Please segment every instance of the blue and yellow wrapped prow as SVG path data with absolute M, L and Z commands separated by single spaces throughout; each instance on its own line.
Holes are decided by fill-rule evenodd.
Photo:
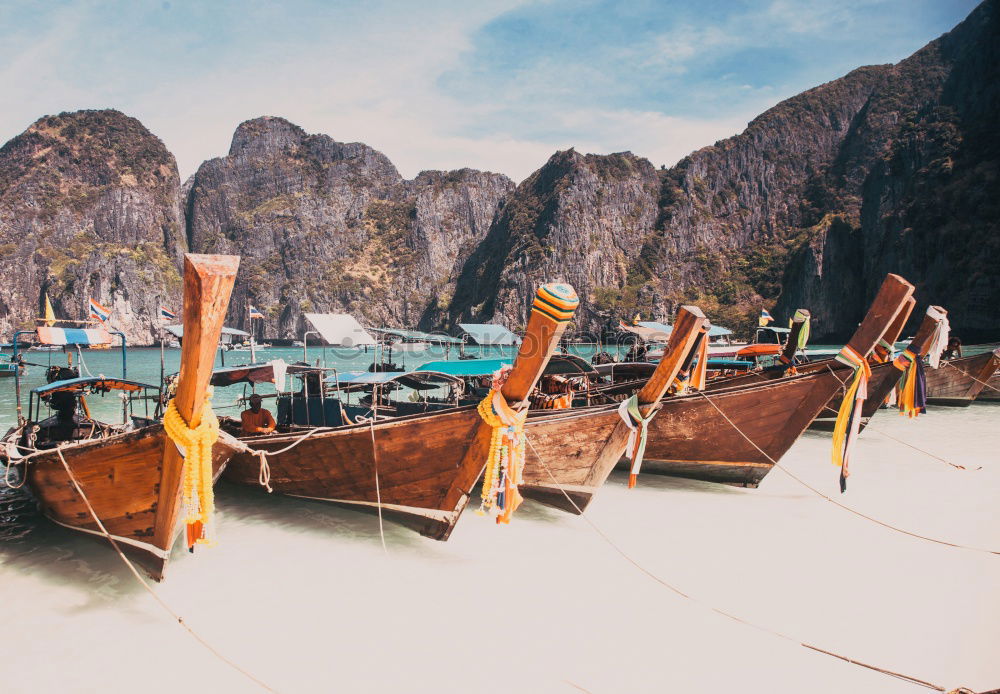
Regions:
M 549 318 L 556 323 L 565 323 L 570 321 L 573 317 L 575 310 L 579 304 L 579 299 L 575 291 L 570 285 L 562 283 L 548 283 L 540 287 L 537 292 L 531 310 Z

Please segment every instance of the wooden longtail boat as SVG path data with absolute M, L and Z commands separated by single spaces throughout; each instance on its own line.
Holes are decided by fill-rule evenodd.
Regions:
M 554 411 L 544 410 L 530 413 L 525 426 L 525 434 L 529 442 L 520 492 L 524 496 L 575 514 L 584 511 L 625 452 L 631 431 L 619 413 L 619 404 Z M 698 308 L 687 306 L 680 309 L 664 355 L 652 375 L 636 394 L 640 410 L 644 416 L 656 407 L 680 370 L 688 366 L 699 335 L 706 318 Z
M 56 430 L 52 423 L 27 421 L 3 438 L 5 462 L 23 470 L 25 481 L 46 516 L 67 528 L 103 537 L 61 461 L 65 461 L 100 520 L 121 549 L 135 559 L 155 580 L 162 580 L 171 549 L 180 530 L 183 457 L 165 432 L 162 423 L 137 418 L 124 425 L 109 425 L 76 415 L 65 439 L 54 441 L 37 440 L 40 433 Z M 186 255 L 185 260 L 184 289 L 184 319 L 185 331 L 179 380 L 175 400 L 180 414 L 193 426 L 199 425 L 219 337 L 239 262 L 236 256 Z M 213 448 L 213 467 L 221 469 L 239 444 L 225 434 Z M 102 382 L 82 385 L 103 390 L 113 387 L 109 379 L 76 379 Z M 29 449 L 21 448 L 30 436 L 36 448 L 51 450 L 25 456 Z M 70 381 L 60 381 L 45 387 L 54 393 Z
M 872 374 L 868 384 L 868 396 L 862 407 L 860 427 L 862 431 L 882 406 L 901 378 L 903 371 L 892 364 L 886 344 L 892 344 L 896 341 L 888 337 L 894 334 L 897 338 L 906 319 L 896 323 L 887 331 L 887 335 L 875 349 L 870 359 Z M 906 348 L 920 359 L 926 356 L 939 325 L 947 317 L 947 312 L 940 307 L 932 306 L 927 309 L 916 334 Z M 827 431 L 833 431 L 841 398 L 836 397 L 831 400 L 809 428 Z
M 469 501 L 471 490 L 483 472 L 490 448 L 492 429 L 483 421 L 474 405 L 428 413 L 324 429 L 277 435 L 240 437 L 252 449 L 273 452 L 268 458 L 270 488 L 281 494 L 326 501 L 370 512 L 379 511 L 433 539 L 446 540 Z M 512 408 L 528 407 L 526 401 L 557 345 L 578 301 L 571 286 L 552 283 L 538 290 L 524 338 L 502 394 Z M 225 473 L 225 478 L 241 484 L 260 485 L 260 459 L 249 452 L 234 456 Z
M 796 366 L 796 375 L 786 375 L 785 369 L 775 368 L 713 382 L 702 392 L 668 398 L 649 426 L 649 439 L 642 471 L 754 487 L 786 452 L 845 382 L 851 373 L 850 368 L 833 359 Z M 859 355 L 866 356 L 873 350 L 914 291 L 912 285 L 896 275 L 888 275 L 865 318 L 847 345 Z M 794 332 L 787 342 L 793 343 Z
M 926 369 L 927 401 L 929 405 L 956 406 L 969 406 L 984 389 L 986 383 L 993 377 L 1000 365 L 1000 348 L 994 351 L 972 356 L 949 360 L 942 360 L 939 369 Z

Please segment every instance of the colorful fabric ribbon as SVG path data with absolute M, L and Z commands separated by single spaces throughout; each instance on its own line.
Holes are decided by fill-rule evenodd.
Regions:
M 939 368 L 942 353 L 946 348 L 949 340 L 950 332 L 950 325 L 946 316 L 942 316 L 935 331 L 934 335 L 929 346 L 926 351 L 928 359 L 928 364 L 935 369 Z M 928 314 L 930 315 L 932 310 L 929 307 Z M 939 313 L 935 311 L 935 314 Z
M 808 344 L 810 334 L 811 314 L 807 311 L 797 308 L 790 322 L 790 327 L 793 327 L 795 322 L 799 321 L 803 323 L 799 331 L 796 342 L 796 350 L 804 350 Z M 779 362 L 790 365 L 793 361 L 782 354 L 779 357 Z M 793 373 L 796 373 L 793 368 Z
M 496 385 L 478 406 L 478 412 L 486 424 L 493 429 L 481 495 L 480 515 L 493 514 L 497 523 L 509 523 L 513 513 L 523 500 L 517 488 L 521 481 L 525 459 L 525 438 L 523 429 L 528 410 L 517 412 L 509 406 L 500 389 Z
M 877 347 L 881 348 L 873 351 L 873 357 L 876 363 L 885 363 L 893 359 L 894 353 L 894 345 L 890 343 L 883 338 L 880 338 Z
M 855 370 L 838 412 L 833 435 L 832 463 L 841 467 L 840 482 L 841 492 L 846 492 L 846 481 L 849 474 L 849 463 L 851 450 L 859 432 L 862 407 L 867 395 L 867 385 L 872 373 L 866 358 L 848 345 L 843 348 L 835 359 Z
M 922 359 L 908 348 L 893 361 L 893 366 L 903 372 L 901 379 L 897 386 L 897 404 L 900 414 L 914 418 L 926 412 L 926 380 Z
M 637 395 L 632 395 L 629 399 L 622 402 L 618 409 L 618 413 L 630 430 L 627 448 L 631 462 L 628 487 L 633 489 L 636 485 L 637 477 L 640 471 L 648 436 L 648 425 L 656 411 L 652 410 L 644 417 L 640 409 Z
M 175 400 L 171 398 L 164 416 L 164 428 L 171 441 L 184 449 L 182 500 L 185 510 L 186 536 L 188 548 L 192 553 L 195 544 L 214 544 L 210 537 L 209 528 L 214 512 L 214 503 L 212 449 L 219 436 L 219 422 L 211 406 L 212 388 L 206 392 L 206 401 L 202 412 L 201 421 L 197 428 L 191 428 L 176 408 Z
M 707 329 L 703 329 L 699 339 L 699 344 L 697 348 L 696 361 L 691 373 L 689 387 L 693 390 L 699 391 L 704 389 L 707 381 L 708 351 L 708 342 Z

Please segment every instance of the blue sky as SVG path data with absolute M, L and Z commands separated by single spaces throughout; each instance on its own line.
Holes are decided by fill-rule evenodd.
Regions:
M 811 0 L 614 2 L 581 0 L 450 2 L 408 2 L 400 0 L 261 2 L 200 1 L 116 2 L 76 1 L 36 3 L 0 1 L 0 142 L 10 139 L 42 115 L 81 108 L 115 107 L 142 120 L 176 154 L 182 176 L 190 175 L 204 159 L 225 154 L 234 128 L 243 120 L 260 115 L 278 115 L 342 141 L 363 141 L 385 152 L 407 178 L 423 169 L 471 167 L 503 172 L 519 181 L 540 166 L 553 151 L 573 146 L 582 151 L 607 152 L 630 150 L 667 166 L 693 150 L 740 131 L 755 115 L 785 98 L 866 64 L 897 62 L 961 21 L 978 4 L 971 0 Z

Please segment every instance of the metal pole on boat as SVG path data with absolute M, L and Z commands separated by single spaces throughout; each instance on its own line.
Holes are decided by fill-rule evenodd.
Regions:
M 253 319 L 250 309 L 250 305 L 248 300 L 247 309 L 248 321 L 247 325 L 250 338 L 250 363 L 256 363 L 255 342 Z
M 303 356 L 302 360 L 304 363 L 308 363 L 307 351 L 308 341 L 308 337 L 310 334 L 314 334 L 318 335 L 321 334 L 317 331 L 305 331 L 303 334 Z M 324 347 L 324 366 L 325 364 L 325 345 Z
M 113 331 L 111 335 L 118 335 L 121 339 L 122 363 L 122 378 L 127 379 L 127 358 L 126 354 L 127 344 L 127 340 L 125 334 L 120 331 Z
M 165 348 L 164 344 L 165 340 L 163 328 L 161 326 L 160 331 L 160 392 L 162 397 L 165 384 Z
M 16 407 L 18 426 L 22 425 L 24 422 L 22 415 L 21 388 L 20 369 L 16 367 L 15 373 Z M 16 331 L 13 337 L 13 358 L 19 367 L 18 358 L 18 352 L 19 336 L 23 334 L 29 334 L 35 331 Z

